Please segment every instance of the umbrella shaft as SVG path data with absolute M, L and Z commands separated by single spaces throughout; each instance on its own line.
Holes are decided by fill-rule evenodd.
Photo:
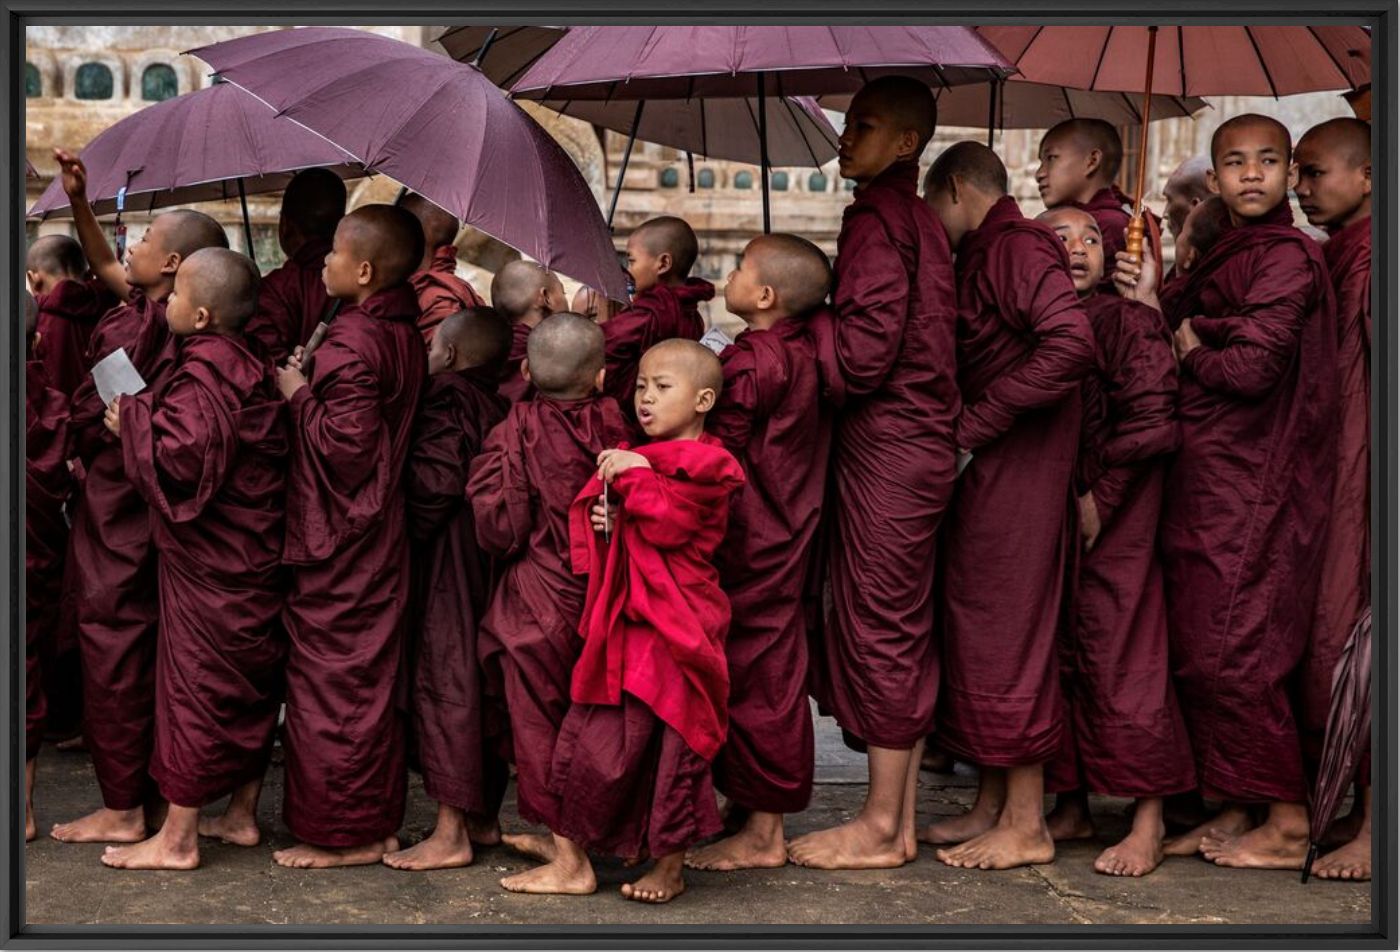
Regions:
M 767 144 L 767 130 L 765 86 L 765 75 L 760 71 L 757 76 L 758 109 L 761 183 L 762 191 L 763 225 L 765 235 L 771 233 L 771 216 L 768 149 Z
M 643 100 L 638 102 L 632 126 L 622 159 L 617 180 L 610 203 L 607 218 L 607 226 L 611 231 L 615 213 L 638 130 L 645 102 Z
M 244 234 L 248 257 L 253 260 L 256 266 L 256 259 L 245 188 L 243 181 L 240 177 L 238 181 L 238 189 L 244 230 Z

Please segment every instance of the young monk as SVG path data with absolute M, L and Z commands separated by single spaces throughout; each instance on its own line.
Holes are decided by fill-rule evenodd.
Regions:
M 925 179 L 925 197 L 944 224 L 957 255 L 959 382 L 964 404 L 957 426 L 957 446 L 971 457 L 961 475 L 945 531 L 943 680 L 938 733 L 940 747 L 981 769 L 977 801 L 966 815 L 929 825 L 920 838 L 945 847 L 936 853 L 945 864 L 967 868 L 1000 869 L 1052 861 L 1056 849 L 1042 816 L 1043 764 L 1059 749 L 1064 718 L 1056 664 L 1056 636 L 1065 602 L 1072 529 L 1070 494 L 1081 420 L 1079 387 L 1094 361 L 1093 334 L 1070 277 L 1065 247 L 1047 225 L 1026 220 L 1007 190 L 1007 171 L 999 158 L 982 144 L 961 141 L 938 157 Z
M 408 280 L 422 258 L 422 230 L 409 212 L 387 205 L 368 205 L 342 218 L 323 272 L 327 293 L 343 303 L 315 357 L 310 381 L 297 354 L 277 373 L 278 388 L 291 407 L 292 456 L 287 488 L 286 562 L 294 568 L 283 619 L 290 639 L 283 738 L 286 749 L 285 820 L 299 843 L 273 855 L 281 866 L 317 868 L 374 863 L 399 847 L 395 836 L 405 809 L 406 778 L 403 726 L 394 700 L 410 574 L 402 477 L 414 418 L 426 378 L 426 356 L 417 327 L 417 298 Z
M 601 293 L 593 289 L 581 286 L 575 293 L 569 308 L 574 312 L 589 318 L 599 325 L 604 324 L 625 307 L 619 302 L 609 299 Z
M 705 333 L 704 321 L 698 310 L 699 303 L 712 299 L 716 290 L 710 282 L 688 276 L 698 257 L 698 242 L 692 228 L 680 218 L 665 216 L 646 221 L 630 235 L 626 250 L 627 268 L 636 291 L 630 304 L 603 324 L 606 342 L 606 365 L 605 392 L 616 399 L 631 418 L 638 363 L 643 353 L 659 341 L 675 337 L 697 340 Z
M 1196 155 L 1183 160 L 1168 177 L 1164 186 L 1162 196 L 1165 202 L 1165 220 L 1170 234 L 1174 241 L 1179 241 L 1186 218 L 1192 209 L 1212 195 L 1208 183 L 1208 173 L 1211 167 L 1210 156 Z M 1116 257 L 1112 254 L 1106 258 L 1110 272 L 1116 264 Z M 1176 258 L 1180 259 L 1179 249 Z
M 720 396 L 704 427 L 741 461 L 748 485 L 733 499 L 729 532 L 716 557 L 722 586 L 731 600 L 733 619 L 725 644 L 730 679 L 728 736 L 714 764 L 715 784 L 747 817 L 736 835 L 689 853 L 685 863 L 693 868 L 726 870 L 784 865 L 787 857 L 782 814 L 802 812 L 811 800 L 815 743 L 806 687 L 808 652 L 803 598 L 821 514 L 830 444 L 831 416 L 820 400 L 816 342 L 809 325 L 825 304 L 831 283 L 831 266 L 825 254 L 808 240 L 776 233 L 751 240 L 725 286 L 725 306 L 748 326 L 720 356 L 724 378 Z
M 1207 253 L 1231 226 L 1229 211 L 1219 195 L 1213 195 L 1191 209 L 1176 240 L 1176 257 L 1172 271 L 1167 277 L 1168 282 L 1179 280 Z
M 1178 381 L 1171 334 L 1157 308 L 1099 292 L 1105 262 L 1098 224 L 1087 211 L 1067 207 L 1049 210 L 1037 218 L 1057 232 L 1069 255 L 1071 279 L 1093 325 L 1096 365 L 1082 385 L 1083 417 L 1075 481 L 1081 543 L 1074 610 L 1065 648 L 1072 672 L 1066 687 L 1071 716 L 1065 732 L 1067 755 L 1053 760 L 1046 782 L 1062 793 L 1048 824 L 1052 837 L 1093 834 L 1087 792 L 1136 799 L 1131 833 L 1099 856 L 1094 869 L 1110 875 L 1143 876 L 1162 863 L 1164 796 L 1195 790 L 1194 765 L 1171 678 L 1162 576 L 1155 543 L 1166 464 L 1179 439 L 1174 404 Z M 1141 286 L 1156 286 L 1151 275 Z
M 740 463 L 702 428 L 723 385 L 719 358 L 697 342 L 673 338 L 651 347 L 642 358 L 637 377 L 636 411 L 649 442 L 635 450 L 613 449 L 599 455 L 597 476 L 582 489 L 569 514 L 574 568 L 589 575 L 588 598 L 580 628 L 585 644 L 572 678 L 572 701 L 555 748 L 551 785 L 560 798 L 560 834 L 580 847 L 626 857 L 652 856 L 656 865 L 638 880 L 621 886 L 624 898 L 662 904 L 684 893 L 683 864 L 686 848 L 721 829 L 709 768 L 725 737 L 729 683 L 723 645 L 731 610 L 711 560 L 725 535 L 730 497 L 746 481 Z M 604 486 L 618 501 L 615 512 L 604 509 Z
M 157 835 L 129 847 L 108 847 L 102 863 L 116 868 L 188 870 L 199 866 L 199 833 L 249 847 L 261 841 L 255 810 L 277 723 L 285 648 L 275 625 L 285 590 L 281 561 L 287 437 L 285 405 L 276 397 L 271 362 L 247 346 L 241 330 L 257 307 L 259 276 L 253 260 L 229 249 L 211 248 L 195 252 L 180 265 L 165 313 L 171 334 L 181 341 L 176 366 L 161 387 L 113 400 L 104 417 L 107 428 L 121 443 L 126 475 L 151 509 L 158 570 L 160 629 L 155 669 L 156 691 L 155 742 L 150 772 L 169 808 Z M 200 808 L 232 793 L 225 816 L 202 824 Z
M 119 302 L 100 282 L 89 280 L 87 262 L 77 241 L 65 234 L 39 237 L 28 249 L 26 257 L 26 279 L 39 309 L 38 326 L 39 343 L 36 356 L 44 365 L 50 385 L 68 396 L 72 395 L 87 373 L 84 355 L 95 324 L 105 312 Z
M 527 398 L 532 388 L 521 372 L 527 353 L 527 341 L 531 331 L 550 315 L 567 311 L 563 286 L 558 277 L 534 262 L 518 260 L 506 264 L 494 277 L 491 288 L 492 306 L 510 323 L 512 331 L 511 347 L 500 379 L 500 393 L 514 403 Z
M 491 432 L 471 466 L 468 488 L 481 547 L 501 561 L 500 579 L 480 629 L 480 654 L 489 695 L 505 701 L 509 724 L 493 724 L 493 737 L 515 762 L 518 811 L 524 820 L 558 831 L 560 796 L 550 787 L 550 768 L 558 733 L 569 706 L 570 677 L 581 646 L 577 632 L 584 605 L 585 580 L 574 575 L 570 564 L 568 513 L 576 493 L 596 469 L 598 454 L 630 439 L 630 428 L 615 401 L 600 394 L 603 377 L 603 330 L 584 317 L 566 312 L 547 317 L 531 332 L 523 371 L 536 393 L 533 399 L 515 404 L 504 421 Z M 597 887 L 585 855 L 556 835 L 510 834 L 503 839 L 516 849 L 549 865 L 501 880 L 512 891 L 590 893 Z
M 1168 476 L 1160 532 L 1175 675 L 1196 759 L 1201 793 L 1229 804 L 1219 816 L 1166 845 L 1167 856 L 1200 852 L 1220 866 L 1300 868 L 1306 853 L 1309 829 L 1303 763 L 1290 692 L 1312 625 L 1335 471 L 1338 412 L 1337 329 L 1333 300 L 1322 252 L 1293 226 L 1289 200 L 1291 144 L 1287 129 L 1271 118 L 1248 113 L 1221 124 L 1212 139 L 1212 181 L 1229 211 L 1233 226 L 1192 268 L 1186 279 L 1163 290 L 1162 309 L 1174 331 L 1180 369 L 1181 448 Z M 1267 806 L 1267 820 L 1253 827 L 1249 805 Z M 1120 258 L 1120 274 L 1141 281 L 1135 265 Z
M 1370 489 L 1371 215 L 1371 127 L 1359 119 L 1338 118 L 1311 128 L 1299 142 L 1295 155 L 1299 175 L 1294 191 L 1310 224 L 1326 229 L 1330 239 L 1322 246 L 1337 303 L 1340 398 L 1337 472 L 1313 629 L 1304 658 L 1300 724 L 1306 757 L 1314 764 L 1320 755 L 1330 705 L 1332 677 L 1340 652 L 1362 612 L 1370 606 Z M 1355 828 L 1351 841 L 1316 861 L 1311 872 L 1323 878 L 1369 880 L 1371 851 L 1369 753 L 1358 770 L 1358 791 L 1352 817 L 1337 828 L 1343 835 Z
M 103 807 L 76 821 L 54 826 L 51 836 L 64 842 L 136 842 L 146 838 L 147 819 L 159 820 L 159 800 L 147 771 L 153 742 L 154 682 L 158 612 L 155 559 L 148 506 L 124 472 L 121 446 L 102 425 L 106 409 L 90 376 L 74 393 L 71 420 L 80 493 L 72 527 L 66 583 L 75 586 L 64 598 L 74 598 L 84 685 L 84 731 L 103 798 Z M 228 246 L 222 227 L 209 216 L 188 209 L 159 214 L 128 251 L 125 265 L 116 259 L 86 198 L 86 172 L 80 159 L 57 149 L 64 189 L 71 199 L 78 236 L 93 272 L 123 304 L 106 313 L 94 329 L 86 358 L 89 366 L 121 347 L 150 390 L 162 386 L 174 363 L 175 349 L 165 318 L 165 304 L 181 261 L 202 248 Z
M 270 358 L 280 366 L 297 347 L 307 343 L 318 323 L 329 314 L 330 301 L 322 277 L 322 269 L 339 221 L 345 213 L 347 195 L 343 180 L 326 168 L 312 168 L 297 172 L 285 190 L 278 221 L 278 240 L 287 260 L 267 275 L 261 284 L 258 311 L 248 322 L 246 336 L 258 341 Z
M 411 671 L 411 709 L 418 759 L 427 794 L 438 802 L 437 822 L 431 835 L 413 847 L 384 855 L 384 864 L 408 871 L 466 866 L 473 860 L 472 839 L 488 844 L 500 841 L 496 818 L 506 783 L 505 765 L 483 742 L 486 713 L 482 695 L 477 630 L 490 600 L 491 565 L 477 545 L 474 517 L 465 493 L 469 467 L 487 435 L 504 417 L 510 404 L 497 393 L 497 381 L 509 348 L 510 330 L 502 316 L 484 306 L 451 314 L 437 325 L 428 354 L 429 380 L 415 426 L 406 476 L 408 532 L 413 545 L 414 595 L 408 635 L 416 647 Z
M 425 252 L 423 260 L 410 280 L 418 295 L 421 314 L 418 328 L 429 345 L 437 326 L 447 317 L 464 309 L 484 306 L 485 302 L 470 284 L 456 275 L 457 251 L 454 243 L 461 224 L 455 216 L 416 193 L 406 197 L 401 205 L 418 219 L 425 235 Z

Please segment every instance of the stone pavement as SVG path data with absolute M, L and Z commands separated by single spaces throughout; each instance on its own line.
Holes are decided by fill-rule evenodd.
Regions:
M 1126 830 L 1122 800 L 1096 799 L 1094 806 L 1101 833 L 1097 841 L 1063 845 L 1053 865 L 1002 872 L 967 871 L 944 867 L 926 846 L 917 861 L 897 870 L 826 872 L 795 867 L 734 873 L 688 873 L 689 892 L 667 906 L 647 906 L 622 899 L 617 885 L 636 874 L 615 863 L 599 864 L 600 891 L 592 897 L 543 897 L 508 894 L 497 885 L 501 875 L 525 869 L 529 863 L 502 846 L 481 850 L 471 868 L 425 873 L 400 872 L 381 866 L 322 871 L 283 870 L 272 862 L 270 852 L 292 842 L 278 818 L 283 772 L 274 766 L 263 798 L 264 845 L 252 849 L 202 842 L 203 867 L 190 873 L 116 871 L 100 865 L 101 845 L 63 845 L 46 837 L 52 823 L 81 815 L 100 804 L 87 755 L 46 749 L 40 757 L 37 808 L 40 836 L 26 850 L 27 918 L 30 923 L 135 924 L 558 924 L 875 923 L 930 924 L 1367 924 L 1371 915 L 1371 884 L 1299 883 L 1298 873 L 1220 869 L 1196 859 L 1170 860 L 1152 876 L 1137 881 L 1097 875 L 1091 867 L 1096 854 Z M 831 721 L 818 721 L 818 786 L 812 808 L 790 822 L 790 834 L 830 825 L 858 811 L 863 793 L 863 760 L 844 748 Z M 971 801 L 976 779 L 960 767 L 958 775 L 922 775 L 919 807 L 921 820 L 962 811 Z M 430 829 L 435 810 L 414 776 L 404 834 L 418 839 Z M 505 811 L 508 826 L 515 816 L 510 800 Z

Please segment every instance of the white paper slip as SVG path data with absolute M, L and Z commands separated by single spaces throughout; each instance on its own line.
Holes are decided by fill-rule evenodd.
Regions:
M 973 454 L 969 451 L 964 451 L 959 453 L 956 462 L 956 466 L 955 477 L 961 475 L 973 458 Z
M 698 342 L 718 355 L 728 346 L 735 342 L 719 327 L 713 327 Z
M 146 383 L 130 360 L 124 348 L 118 348 L 93 366 L 91 372 L 98 393 L 104 405 L 109 405 L 116 396 L 139 393 L 146 387 Z

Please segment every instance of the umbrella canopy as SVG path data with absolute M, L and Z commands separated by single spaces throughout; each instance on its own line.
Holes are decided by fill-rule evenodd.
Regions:
M 514 84 L 535 61 L 563 37 L 567 28 L 551 26 L 463 26 L 446 28 L 435 40 L 450 56 L 460 62 L 477 64 L 495 85 L 507 88 Z M 489 40 L 486 56 L 481 55 Z
M 40 175 L 26 156 L 26 178 L 38 178 Z
M 88 195 L 97 215 L 115 213 L 118 190 L 126 187 L 126 212 L 239 197 L 240 182 L 245 194 L 283 190 L 297 170 L 325 166 L 347 179 L 365 175 L 366 171 L 350 154 L 295 123 L 277 117 L 266 105 L 233 86 L 221 83 L 148 106 L 102 131 L 79 153 L 88 171 Z M 29 211 L 29 217 L 68 217 L 72 208 L 58 176 Z
M 247 90 L 284 115 L 330 140 L 371 169 L 390 176 L 466 222 L 540 262 L 620 299 L 626 293 L 613 245 L 591 190 L 564 149 L 477 69 L 416 46 L 365 31 L 337 28 L 310 27 L 245 36 L 192 51 L 232 84 Z

